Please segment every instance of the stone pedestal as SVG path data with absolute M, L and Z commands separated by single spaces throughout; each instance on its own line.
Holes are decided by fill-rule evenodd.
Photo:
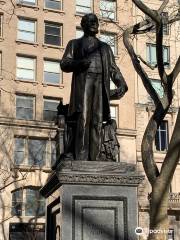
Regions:
M 61 240 L 134 240 L 138 238 L 135 233 L 135 229 L 137 226 L 137 185 L 144 179 L 135 170 L 135 166 L 129 164 L 121 163 L 103 162 L 67 161 L 60 164 L 55 172 L 49 178 L 46 185 L 41 189 L 41 193 L 46 197 L 50 196 L 56 189 L 59 189 L 60 199 L 60 218 Z

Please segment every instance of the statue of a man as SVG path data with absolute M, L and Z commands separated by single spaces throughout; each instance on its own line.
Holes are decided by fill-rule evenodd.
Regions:
M 102 123 L 110 120 L 110 103 L 109 103 L 111 95 L 110 86 L 110 80 L 112 80 L 117 87 L 115 96 L 118 98 L 122 97 L 128 89 L 124 79 L 120 71 L 115 62 L 114 56 L 110 46 L 106 43 L 101 41 L 96 37 L 99 25 L 97 17 L 95 14 L 88 14 L 82 17 L 81 24 L 84 33 L 83 37 L 69 41 L 62 59 L 61 62 L 61 67 L 64 72 L 73 72 L 71 91 L 70 102 L 68 112 L 68 117 L 75 122 L 74 127 L 70 130 L 65 149 L 65 158 L 78 160 L 101 161 L 100 156 L 102 141 Z

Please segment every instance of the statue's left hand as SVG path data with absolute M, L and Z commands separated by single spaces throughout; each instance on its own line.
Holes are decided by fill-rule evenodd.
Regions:
M 117 100 L 123 97 L 126 92 L 128 89 L 127 85 L 120 85 L 122 86 L 116 89 L 110 90 L 110 99 L 113 100 Z
M 123 97 L 125 93 L 126 93 L 128 89 L 127 85 L 123 85 L 117 89 L 117 95 L 119 98 Z

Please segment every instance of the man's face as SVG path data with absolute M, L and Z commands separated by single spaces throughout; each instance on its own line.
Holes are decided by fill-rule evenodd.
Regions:
M 96 35 L 98 32 L 98 28 L 99 26 L 97 17 L 93 15 L 91 15 L 87 18 L 86 23 L 84 27 L 84 32 L 88 34 L 89 35 Z

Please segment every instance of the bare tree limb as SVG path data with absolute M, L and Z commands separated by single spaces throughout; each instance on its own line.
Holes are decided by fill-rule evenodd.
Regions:
M 155 120 L 154 116 L 152 117 L 150 121 L 146 131 L 144 135 L 142 147 L 143 148 L 142 152 L 144 153 L 142 156 L 143 164 L 146 174 L 151 184 L 153 185 L 156 178 L 159 174 L 158 169 L 154 160 L 153 152 L 152 143 L 154 139 L 155 135 L 159 122 L 158 120 Z M 158 95 L 154 89 L 150 80 L 147 74 L 141 66 L 137 56 L 129 39 L 130 38 L 130 34 L 132 34 L 134 27 L 133 25 L 132 27 L 131 27 L 124 31 L 123 38 L 124 43 L 126 47 L 131 58 L 133 64 L 136 71 L 139 75 L 140 76 L 147 91 L 150 95 L 154 101 L 156 105 L 160 107 L 162 110 L 162 105 L 160 99 Z M 155 118 L 159 119 L 159 115 L 155 114 Z M 147 130 L 151 129 L 151 131 Z M 158 111 L 161 112 L 163 111 Z
M 2 187 L 0 187 L 0 191 L 4 190 L 6 188 L 12 184 L 25 180 L 27 178 L 22 177 L 21 179 L 14 180 L 10 182 Z
M 156 66 L 158 65 L 153 66 L 145 61 L 140 55 L 137 55 L 138 59 L 139 59 L 148 67 L 152 70 L 153 70 L 158 67 Z
M 180 16 L 178 15 L 172 19 L 171 18 L 168 22 L 168 24 L 171 24 L 177 21 L 180 21 Z
M 180 159 L 180 133 L 179 135 L 180 129 L 180 108 L 179 110 L 175 126 L 171 140 L 169 146 L 164 162 L 163 162 L 160 174 L 160 177 L 164 179 L 164 181 L 167 181 L 168 179 L 172 179 L 173 176 L 177 165 Z
M 162 3 L 162 4 L 158 10 L 158 13 L 161 14 L 162 13 L 169 2 L 169 0 L 164 0 Z
M 156 26 L 156 53 L 157 63 L 159 75 L 161 80 L 165 87 L 167 84 L 167 75 L 164 68 L 163 51 L 163 43 L 162 45 L 163 39 L 163 27 L 162 18 L 161 16 L 161 21 Z
M 159 17 L 158 11 L 155 11 L 151 9 L 140 0 L 132 0 L 133 3 L 143 12 L 148 16 L 154 21 L 156 22 L 160 22 L 160 15 Z
M 134 26 L 132 26 L 124 31 L 123 37 L 123 41 L 126 48 L 127 49 L 130 56 L 135 69 L 141 78 L 145 87 L 147 91 L 154 101 L 155 103 L 155 105 L 159 105 L 161 103 L 158 95 L 154 89 L 149 78 L 147 74 L 140 64 L 140 63 L 131 43 L 130 42 L 129 37 L 130 39 L 130 34 L 132 34 L 134 30 Z

